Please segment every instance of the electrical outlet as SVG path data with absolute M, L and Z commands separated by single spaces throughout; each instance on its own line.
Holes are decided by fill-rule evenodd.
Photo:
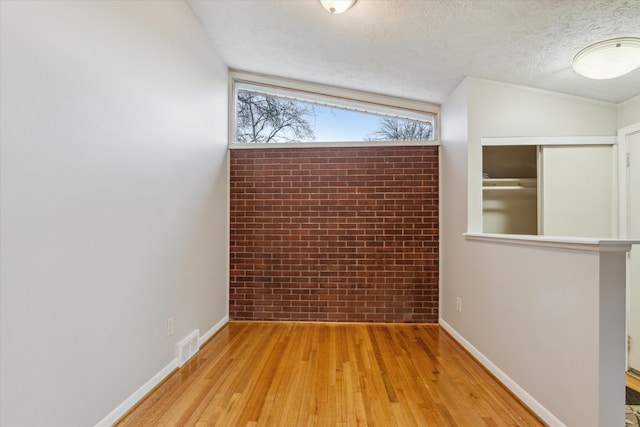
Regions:
M 462 302 L 460 297 L 457 297 L 456 300 L 456 310 L 457 312 L 461 312 L 462 310 Z
M 172 315 L 167 321 L 167 336 L 171 336 L 175 331 L 175 319 Z

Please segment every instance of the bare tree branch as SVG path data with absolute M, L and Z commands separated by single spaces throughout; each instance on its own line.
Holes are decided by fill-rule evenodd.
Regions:
M 433 125 L 429 122 L 385 117 L 380 120 L 380 128 L 376 131 L 364 138 L 370 141 L 396 141 L 429 140 L 433 138 Z
M 263 143 L 313 140 L 315 136 L 308 119 L 315 115 L 315 111 L 312 105 L 308 105 L 280 98 L 240 90 L 238 94 L 237 103 L 237 127 L 236 132 L 238 142 L 247 143 Z

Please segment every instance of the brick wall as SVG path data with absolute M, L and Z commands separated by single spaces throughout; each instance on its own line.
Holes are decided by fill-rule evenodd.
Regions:
M 407 147 L 315 148 L 293 149 L 252 149 L 231 151 L 231 235 L 230 318 L 238 320 L 291 320 L 381 322 L 438 322 L 438 147 Z

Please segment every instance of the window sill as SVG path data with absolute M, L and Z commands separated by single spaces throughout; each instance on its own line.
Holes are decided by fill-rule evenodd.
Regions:
M 381 141 L 379 142 L 369 141 L 341 142 L 303 142 L 281 143 L 245 143 L 247 144 L 233 143 L 229 143 L 229 149 L 259 149 L 306 148 L 338 148 L 342 147 L 346 148 L 357 147 L 390 147 L 423 146 L 441 146 L 440 141 Z
M 605 252 L 628 252 L 633 244 L 640 244 L 640 240 L 609 239 L 547 236 L 525 235 L 492 234 L 474 233 L 463 233 L 466 240 L 471 241 L 533 247 L 541 247 L 567 249 L 582 251 Z

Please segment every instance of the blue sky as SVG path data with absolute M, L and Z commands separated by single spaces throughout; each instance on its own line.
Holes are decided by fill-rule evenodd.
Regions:
M 379 128 L 381 117 L 370 114 L 316 105 L 314 107 L 316 112 L 315 123 L 316 142 L 353 141 L 361 141 Z
M 303 116 L 307 120 L 315 135 L 314 142 L 350 142 L 363 141 L 381 128 L 381 123 L 385 116 L 380 115 L 373 113 L 349 110 L 312 102 L 288 99 L 303 109 L 313 108 L 315 113 Z M 261 96 L 271 97 L 282 99 L 278 96 L 258 93 Z

